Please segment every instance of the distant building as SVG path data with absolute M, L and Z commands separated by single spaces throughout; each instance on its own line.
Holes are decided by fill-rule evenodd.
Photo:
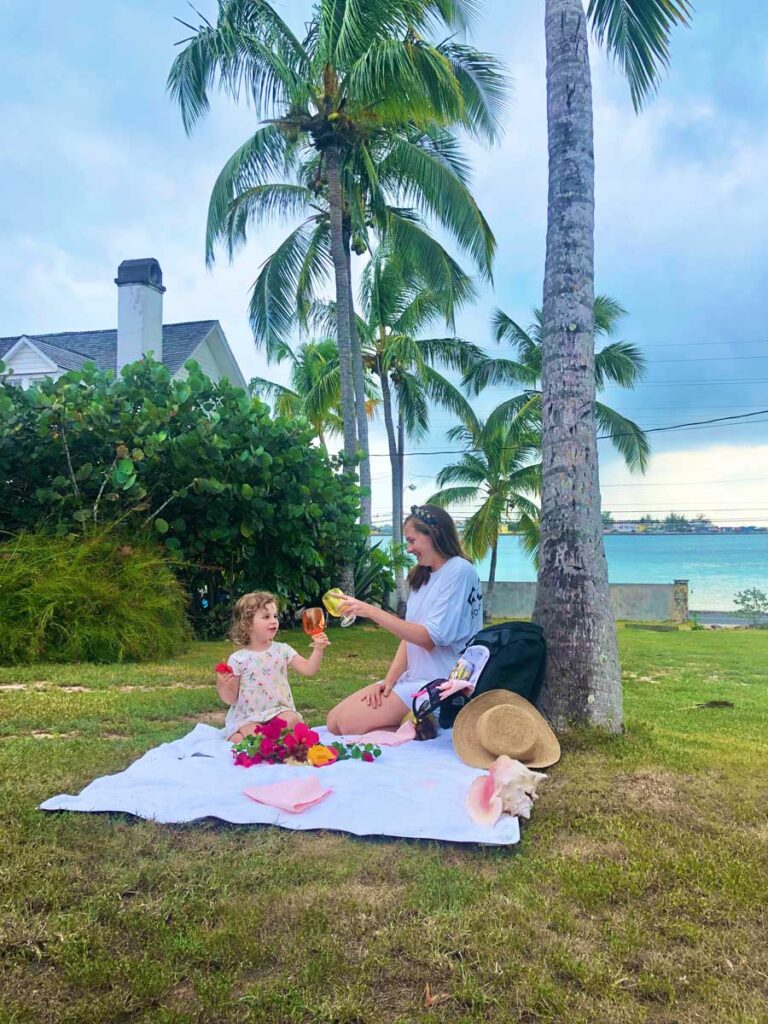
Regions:
M 67 371 L 81 368 L 86 361 L 92 361 L 101 369 L 119 372 L 122 367 L 150 353 L 177 378 L 185 376 L 184 362 L 194 358 L 212 380 L 227 378 L 233 384 L 244 387 L 246 383 L 218 320 L 163 324 L 162 312 L 164 288 L 161 269 L 157 259 L 124 260 L 120 265 L 115 282 L 118 288 L 117 329 L 39 334 L 32 333 L 0 339 L 0 358 L 6 365 L 9 381 L 26 388 L 34 381 L 46 378 L 56 379 Z

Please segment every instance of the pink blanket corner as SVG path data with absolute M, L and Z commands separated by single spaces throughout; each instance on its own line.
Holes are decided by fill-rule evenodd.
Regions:
M 302 779 L 282 781 L 275 783 L 252 787 L 243 790 L 244 795 L 257 802 L 293 813 L 299 813 L 315 805 L 325 798 L 332 792 L 331 788 L 322 786 L 315 775 Z
M 396 746 L 415 739 L 415 727 L 412 721 L 404 721 L 395 732 L 381 729 L 368 732 L 360 735 L 345 736 L 341 737 L 345 743 L 370 743 L 379 746 Z

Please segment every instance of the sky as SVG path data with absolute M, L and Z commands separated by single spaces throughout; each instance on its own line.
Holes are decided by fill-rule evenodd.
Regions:
M 0 336 L 115 327 L 117 312 L 116 268 L 123 259 L 156 256 L 164 270 L 164 322 L 218 318 L 248 380 L 253 374 L 285 382 L 285 367 L 269 366 L 252 341 L 247 319 L 248 292 L 260 265 L 284 236 L 288 227 L 276 225 L 254 236 L 230 266 L 223 254 L 209 272 L 204 261 L 205 216 L 211 187 L 223 163 L 257 126 L 253 111 L 217 97 L 207 118 L 187 137 L 164 85 L 178 42 L 188 32 L 173 19 L 197 20 L 184 0 L 36 0 L 0 0 L 0 132 Z M 730 0 L 699 0 L 692 27 L 673 35 L 670 70 L 657 95 L 639 116 L 633 112 L 625 79 L 593 46 L 596 169 L 596 289 L 615 297 L 627 311 L 618 335 L 641 346 L 648 363 L 647 377 L 633 392 L 607 388 L 604 400 L 648 429 L 768 409 L 768 258 L 768 14 L 763 0 L 739 0 L 737 20 Z M 547 173 L 543 0 L 487 0 L 471 42 L 505 61 L 513 86 L 502 143 L 491 150 L 467 143 L 474 169 L 473 190 L 499 241 L 493 287 L 481 286 L 477 304 L 459 317 L 457 333 L 502 356 L 488 325 L 496 306 L 524 325 L 541 302 L 545 242 Z M 708 515 L 717 523 L 768 525 L 768 415 L 751 420 L 651 434 L 652 460 L 645 476 L 628 472 L 607 441 L 600 442 L 602 505 L 618 519 L 673 512 Z M 407 503 L 425 501 L 434 490 L 434 473 L 457 456 L 428 454 L 457 447 L 444 439 L 451 417 L 437 408 L 430 436 L 406 457 Z M 371 435 L 374 513 L 378 522 L 389 520 L 390 486 L 384 427 L 375 423 Z M 310 0 L 288 0 L 274 4 L 297 30 L 308 15 Z M 484 415 L 505 396 L 500 391 L 483 394 L 477 408 Z M 213 17 L 215 0 L 199 0 L 198 9 Z

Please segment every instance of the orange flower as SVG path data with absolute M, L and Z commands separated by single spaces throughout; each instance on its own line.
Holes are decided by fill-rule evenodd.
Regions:
M 307 754 L 307 761 L 311 766 L 320 767 L 332 764 L 338 759 L 338 753 L 332 748 L 318 743 L 309 748 Z

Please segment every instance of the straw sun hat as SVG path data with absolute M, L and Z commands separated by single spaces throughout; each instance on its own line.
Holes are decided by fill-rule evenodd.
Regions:
M 453 729 L 453 741 L 456 752 L 464 763 L 476 768 L 489 768 L 499 755 L 507 755 L 530 768 L 543 768 L 556 763 L 560 757 L 560 747 L 557 737 L 541 714 L 525 699 L 509 691 L 497 689 L 480 694 L 465 705 L 456 718 Z

